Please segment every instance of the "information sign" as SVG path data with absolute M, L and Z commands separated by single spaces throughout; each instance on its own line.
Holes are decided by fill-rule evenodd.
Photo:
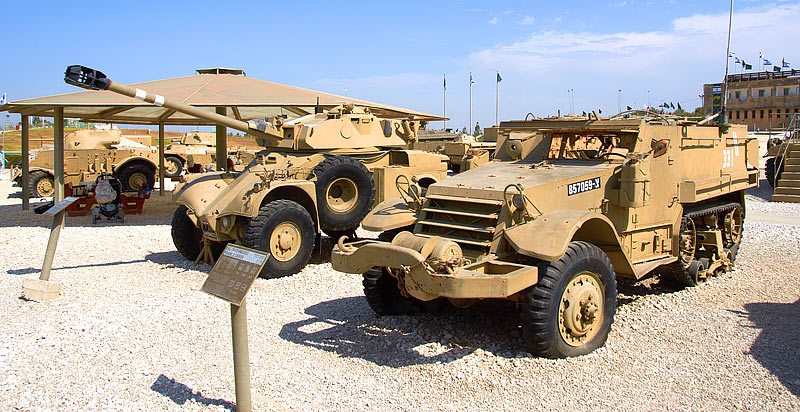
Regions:
M 228 244 L 220 257 L 217 261 L 203 285 L 201 290 L 237 306 L 241 305 L 248 291 L 258 276 L 268 257 L 268 253 L 243 247 L 238 245 Z
M 76 196 L 69 196 L 55 204 L 46 211 L 45 210 L 44 215 L 53 216 L 67 208 L 70 205 L 80 198 Z

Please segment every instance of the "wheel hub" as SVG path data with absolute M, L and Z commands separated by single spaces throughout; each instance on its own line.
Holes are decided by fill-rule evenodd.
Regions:
M 167 173 L 173 174 L 178 171 L 178 166 L 174 160 L 170 159 L 169 159 L 165 161 L 165 169 Z
M 147 178 L 144 174 L 140 173 L 135 173 L 130 176 L 128 180 L 129 186 L 133 189 L 137 190 L 141 187 L 147 183 Z
M 270 252 L 274 258 L 280 261 L 287 261 L 296 256 L 300 249 L 301 239 L 299 227 L 292 222 L 283 222 L 274 229 L 270 238 Z
M 326 199 L 328 207 L 335 212 L 340 213 L 346 213 L 355 207 L 358 201 L 358 192 L 356 184 L 353 180 L 345 177 L 341 177 L 331 182 L 326 191 Z
M 38 180 L 37 185 L 37 192 L 42 196 L 47 196 L 51 195 L 54 190 L 53 182 L 46 178 Z
M 584 272 L 575 277 L 567 286 L 562 296 L 559 311 L 559 327 L 561 335 L 565 342 L 572 346 L 580 346 L 592 338 L 597 332 L 602 321 L 603 297 L 603 289 L 598 276 L 589 272 Z

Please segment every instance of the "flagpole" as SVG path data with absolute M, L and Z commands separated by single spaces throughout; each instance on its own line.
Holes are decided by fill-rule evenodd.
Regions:
M 730 39 L 732 22 L 732 18 L 733 6 L 734 0 L 731 0 L 730 5 L 729 20 L 728 35 L 727 39 L 726 62 L 724 82 L 723 83 L 721 113 L 722 117 L 721 118 L 720 124 L 727 124 L 728 122 L 726 110 L 727 94 L 727 80 L 729 65 L 729 60 L 727 56 L 731 55 L 730 54 Z
M 471 71 L 469 77 L 469 84 L 469 120 L 468 133 L 472 134 L 472 81 L 473 83 Z
M 496 76 L 496 121 L 495 126 L 499 126 L 499 75 L 499 71 L 497 71 Z
M 446 131 L 446 80 L 446 75 L 447 74 L 443 75 L 443 96 L 444 94 L 443 100 L 444 98 L 443 105 L 443 117 L 445 118 L 444 123 L 444 130 Z

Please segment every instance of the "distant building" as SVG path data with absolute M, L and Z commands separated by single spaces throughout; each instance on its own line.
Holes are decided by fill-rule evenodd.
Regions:
M 748 130 L 762 130 L 779 129 L 787 127 L 792 114 L 800 112 L 800 70 L 787 70 L 779 72 L 761 72 L 729 75 L 726 109 L 729 123 L 747 125 Z M 707 116 L 721 111 L 722 95 L 722 83 L 704 84 L 703 105 Z

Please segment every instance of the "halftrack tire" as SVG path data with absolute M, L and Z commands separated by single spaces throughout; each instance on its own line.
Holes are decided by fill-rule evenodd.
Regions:
M 182 160 L 178 157 L 174 156 L 165 156 L 164 161 L 164 176 L 171 178 L 180 176 L 183 170 L 183 164 Z
M 773 157 L 766 160 L 765 167 L 765 175 L 767 180 L 771 187 L 775 187 L 777 183 L 777 179 L 779 180 L 784 168 L 784 164 L 776 157 Z M 781 165 L 780 169 L 776 175 L 775 171 L 776 167 L 775 166 L 776 162 L 780 163 Z
M 54 195 L 54 179 L 52 175 L 44 171 L 38 170 L 30 171 L 29 180 L 29 192 L 32 197 L 46 197 Z
M 404 297 L 398 288 L 397 279 L 390 275 L 385 268 L 374 267 L 363 274 L 363 279 L 362 284 L 367 302 L 371 309 L 379 316 L 390 315 L 409 315 L 424 312 L 435 312 L 442 308 L 444 299 L 436 299 L 427 302 L 411 297 Z
M 262 206 L 259 210 L 258 215 L 249 222 L 246 229 L 244 241 L 245 246 L 271 253 L 259 275 L 265 278 L 277 278 L 291 275 L 300 271 L 308 262 L 313 251 L 316 235 L 312 218 L 306 209 L 294 201 L 282 199 L 270 202 Z
M 171 233 L 174 245 L 178 251 L 187 259 L 191 261 L 195 261 L 201 252 L 202 244 L 201 244 L 203 235 L 201 229 L 197 227 L 187 214 L 188 208 L 184 205 L 180 205 L 175 211 L 172 219 L 171 228 Z
M 147 165 L 140 163 L 133 164 L 125 166 L 116 174 L 122 185 L 122 190 L 125 192 L 134 192 L 138 191 L 143 182 L 145 183 L 152 189 L 155 183 L 155 170 Z
M 570 243 L 564 256 L 555 262 L 546 262 L 541 265 L 539 282 L 525 291 L 521 317 L 523 329 L 523 336 L 528 350 L 535 355 L 550 358 L 564 358 L 588 354 L 604 344 L 610 331 L 616 307 L 616 280 L 613 267 L 607 255 L 598 247 L 584 241 L 575 241 Z
M 374 197 L 375 187 L 369 171 L 362 163 L 355 159 L 344 156 L 334 156 L 326 159 L 315 167 L 313 172 L 317 179 L 316 185 L 317 205 L 321 229 L 327 233 L 337 233 L 354 231 L 371 209 Z

